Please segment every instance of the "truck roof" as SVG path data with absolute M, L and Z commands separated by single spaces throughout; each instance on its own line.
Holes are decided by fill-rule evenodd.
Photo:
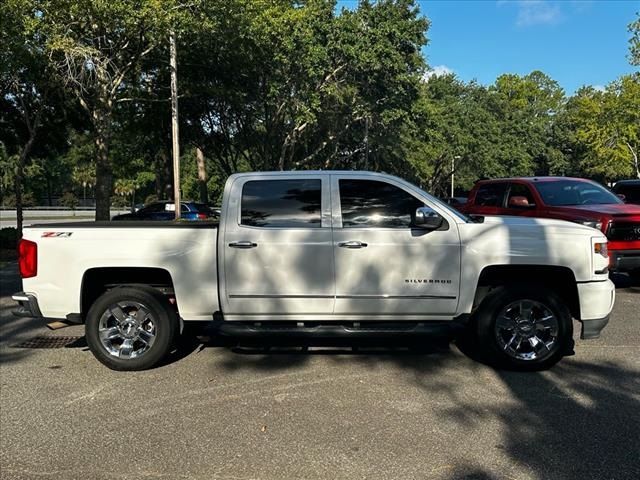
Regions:
M 540 182 L 545 182 L 562 181 L 571 180 L 575 181 L 592 182 L 592 180 L 577 177 L 555 176 L 531 176 L 527 177 L 504 177 L 489 179 L 483 179 L 476 182 L 478 184 L 490 183 L 494 182 L 515 181 Z

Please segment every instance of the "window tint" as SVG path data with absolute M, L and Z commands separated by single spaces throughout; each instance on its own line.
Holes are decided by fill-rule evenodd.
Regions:
M 365 180 L 339 180 L 342 223 L 344 228 L 407 228 L 411 226 L 417 208 L 424 206 L 422 202 L 403 190 L 385 182 Z
M 548 181 L 535 183 L 535 187 L 541 196 L 545 204 L 553 206 L 587 205 L 592 204 L 619 204 L 623 202 L 611 192 L 603 187 L 593 182 L 588 181 L 570 180 L 561 180 L 557 181 Z
M 503 207 L 503 200 L 507 185 L 504 183 L 488 183 L 480 186 L 476 194 L 475 200 L 475 204 L 479 206 L 484 206 Z
M 165 203 L 161 202 L 157 202 L 159 203 L 153 203 L 139 210 L 139 213 L 147 213 L 164 212 L 165 210 Z
M 305 180 L 272 180 L 250 181 L 244 184 L 242 193 L 241 206 L 241 225 L 261 227 L 294 227 L 321 228 L 321 180 Z
M 517 183 L 513 183 L 510 187 L 509 196 L 507 203 L 508 208 L 530 208 L 535 206 L 535 201 L 533 196 L 530 190 L 526 185 Z
M 629 203 L 640 203 L 640 182 L 637 183 L 619 184 L 614 185 L 614 192 L 617 194 L 621 194 L 625 196 L 624 202 Z

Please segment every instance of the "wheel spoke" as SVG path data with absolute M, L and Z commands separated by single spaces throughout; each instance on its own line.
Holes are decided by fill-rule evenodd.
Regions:
M 127 359 L 130 358 L 133 351 L 133 339 L 125 339 L 120 347 L 119 353 L 119 357 Z
M 112 327 L 108 328 L 99 330 L 99 335 L 101 340 L 106 341 L 104 340 L 110 341 L 121 337 L 120 333 L 117 327 Z
M 529 319 L 531 318 L 533 306 L 531 302 L 526 300 L 522 300 L 520 303 L 519 307 L 520 311 L 520 318 L 523 319 Z
M 141 306 L 140 307 L 136 313 L 136 320 L 141 324 L 144 322 L 146 318 L 150 313 L 145 307 Z
M 496 327 L 500 329 L 509 330 L 513 330 L 515 327 L 513 319 L 510 318 L 506 316 L 502 315 L 496 319 Z
M 555 317 L 552 315 L 548 315 L 536 320 L 536 324 L 545 328 L 545 329 L 552 328 L 555 326 Z
M 109 311 L 110 313 L 116 320 L 119 323 L 123 322 L 126 318 L 126 315 L 120 306 L 116 304 L 109 307 Z
M 151 333 L 144 330 L 139 330 L 138 335 L 138 339 L 147 346 L 150 346 L 153 341 L 155 337 L 155 335 Z
M 509 348 L 511 348 L 512 343 L 518 338 L 518 334 L 517 333 L 513 333 L 513 334 L 509 341 L 505 344 L 504 349 L 505 350 L 507 350 Z

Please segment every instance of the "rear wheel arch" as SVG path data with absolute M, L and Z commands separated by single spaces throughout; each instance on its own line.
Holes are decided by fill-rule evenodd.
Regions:
M 175 298 L 173 280 L 169 271 L 161 268 L 145 267 L 97 267 L 86 270 L 81 281 L 80 302 L 81 316 L 84 321 L 88 313 L 95 301 L 108 291 L 114 288 L 125 287 L 132 287 L 140 289 L 153 289 L 170 298 Z M 172 303 L 177 307 L 177 303 L 173 299 Z

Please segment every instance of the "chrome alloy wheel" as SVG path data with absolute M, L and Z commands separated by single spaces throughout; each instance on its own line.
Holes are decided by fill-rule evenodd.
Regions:
M 511 303 L 502 309 L 495 322 L 494 333 L 498 344 L 507 355 L 518 360 L 530 361 L 545 357 L 551 354 L 558 341 L 559 327 L 557 318 L 548 307 L 541 303 L 530 299 L 522 299 Z
M 123 359 L 130 359 L 140 357 L 150 349 L 156 339 L 156 323 L 150 311 L 141 303 L 134 301 L 123 301 L 111 305 L 104 311 L 99 321 L 98 336 L 102 345 L 110 355 Z

